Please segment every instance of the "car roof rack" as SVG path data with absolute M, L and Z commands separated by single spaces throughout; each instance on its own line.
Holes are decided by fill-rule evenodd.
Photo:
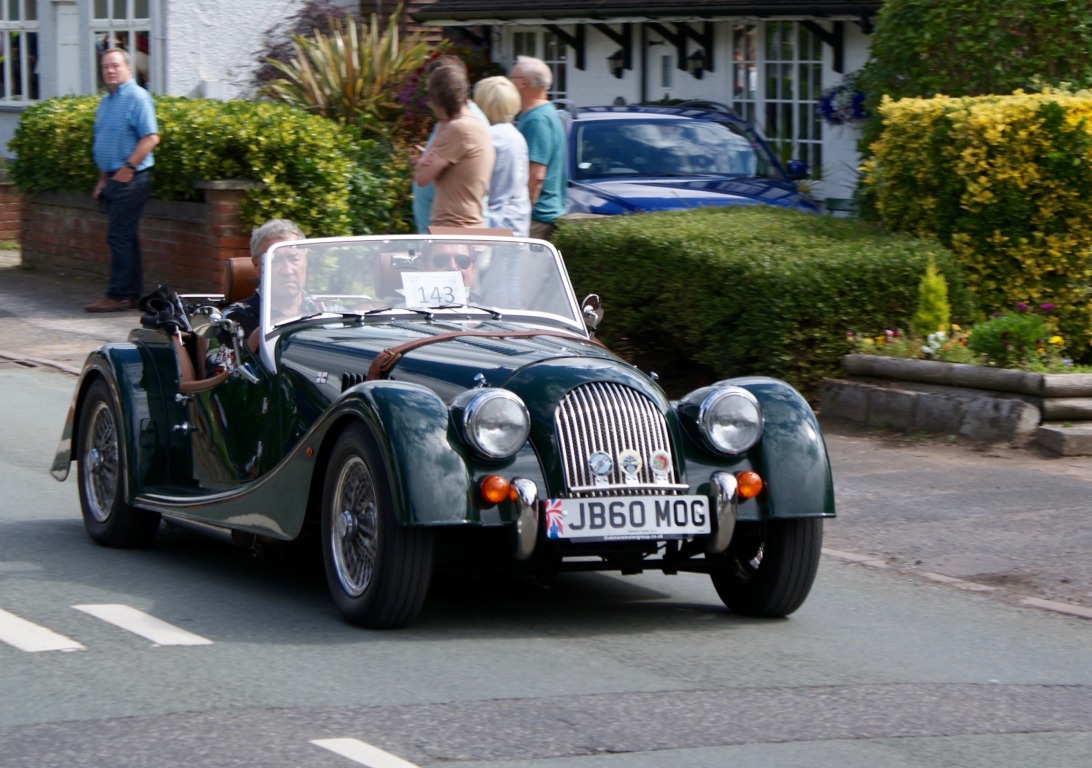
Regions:
M 709 100 L 699 99 L 693 99 L 670 105 L 675 108 L 696 108 L 723 113 L 739 119 L 739 116 L 733 108 L 723 103 Z
M 576 105 L 576 103 L 568 99 L 556 99 L 551 102 L 559 111 L 565 111 L 571 113 L 571 115 L 575 117 L 580 111 L 580 107 Z

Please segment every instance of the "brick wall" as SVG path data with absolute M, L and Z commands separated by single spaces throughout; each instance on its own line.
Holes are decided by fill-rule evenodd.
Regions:
M 184 293 L 222 292 L 223 262 L 230 257 L 249 256 L 249 229 L 239 221 L 238 210 L 247 190 L 254 186 L 254 182 L 238 181 L 198 182 L 206 197 L 203 203 L 149 200 L 141 220 L 140 233 L 145 288 L 149 290 L 159 283 Z M 109 252 L 106 242 L 106 218 L 89 194 L 51 191 L 27 199 L 23 207 L 21 253 L 23 265 L 108 277 L 109 272 Z
M 7 181 L 0 181 L 0 240 L 19 240 L 21 233 L 21 221 L 23 209 L 23 197 L 17 190 L 13 182 Z

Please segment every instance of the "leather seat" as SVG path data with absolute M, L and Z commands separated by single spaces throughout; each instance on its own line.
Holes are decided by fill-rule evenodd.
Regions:
M 224 263 L 223 289 L 225 303 L 232 303 L 240 301 L 252 295 L 258 286 L 259 282 L 257 271 L 251 258 L 247 257 L 228 258 Z

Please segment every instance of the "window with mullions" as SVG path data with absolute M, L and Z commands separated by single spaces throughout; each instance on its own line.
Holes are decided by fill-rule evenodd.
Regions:
M 150 66 L 150 33 L 151 29 L 150 10 L 151 0 L 93 0 L 92 37 L 95 54 L 94 71 L 99 72 L 98 60 L 102 53 L 109 48 L 119 48 L 128 52 L 134 80 L 144 88 L 152 89 Z M 99 74 L 96 84 L 100 90 L 105 87 Z
M 25 102 L 39 99 L 38 62 L 38 24 L 36 0 L 4 0 L 0 5 L 3 9 L 0 15 L 0 31 L 2 38 L 0 51 L 0 102 Z
M 567 46 L 554 34 L 544 31 L 518 31 L 513 33 L 512 42 L 514 56 L 529 56 L 541 59 L 550 67 L 553 75 L 553 84 L 547 96 L 552 100 L 567 98 Z
M 757 125 L 782 160 L 799 159 L 806 161 L 814 173 L 819 173 L 822 164 L 821 120 L 816 105 L 821 92 L 822 44 L 816 35 L 799 23 L 788 21 L 773 21 L 760 24 L 751 23 L 735 25 L 732 33 L 731 104 L 738 114 Z
M 782 160 L 803 159 L 815 173 L 821 168 L 821 123 L 816 104 L 821 92 L 822 55 L 821 40 L 812 32 L 797 22 L 775 21 L 766 23 L 765 46 L 765 119 L 763 127 L 769 140 Z

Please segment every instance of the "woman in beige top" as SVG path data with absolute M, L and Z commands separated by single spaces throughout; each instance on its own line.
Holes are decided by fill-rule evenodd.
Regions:
M 465 72 L 455 66 L 441 66 L 428 75 L 427 90 L 430 105 L 439 122 L 437 133 L 416 167 L 415 182 L 420 185 L 434 183 L 436 192 L 430 215 L 430 225 L 466 228 L 483 226 L 482 200 L 488 193 L 495 155 L 488 128 L 468 110 L 467 103 L 469 85 Z

